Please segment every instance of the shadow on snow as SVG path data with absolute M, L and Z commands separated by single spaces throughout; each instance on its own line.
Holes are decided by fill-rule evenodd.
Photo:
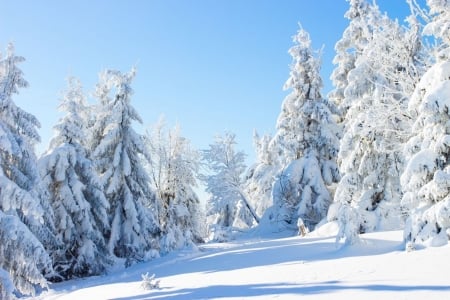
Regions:
M 108 275 L 81 279 L 72 281 L 71 288 L 75 287 L 79 284 L 84 288 L 107 284 L 133 282 L 141 281 L 141 274 L 147 273 L 156 274 L 156 279 L 179 274 L 200 273 L 208 273 L 282 264 L 304 264 L 310 262 L 359 256 L 376 255 L 403 250 L 403 244 L 397 241 L 377 240 L 373 239 L 367 240 L 360 245 L 348 246 L 338 246 L 329 238 L 299 238 L 294 237 L 285 239 L 244 241 L 220 245 L 205 245 L 200 247 L 201 251 L 190 253 L 189 250 L 174 252 L 155 260 L 145 263 L 137 264 L 129 268 Z M 231 296 L 235 293 L 246 295 L 261 295 L 273 293 L 304 293 L 317 292 L 338 289 L 348 289 L 349 287 L 332 284 L 319 287 L 313 286 L 307 287 L 291 286 L 285 283 L 276 288 L 270 285 L 220 286 L 205 288 L 179 290 L 175 295 L 171 292 L 167 294 L 163 292 L 151 293 L 152 297 L 160 296 L 166 298 L 180 299 L 187 296 L 184 294 L 193 294 L 187 298 L 207 296 L 214 288 L 218 288 L 225 293 L 216 297 Z M 54 290 L 62 291 L 67 286 L 67 282 L 53 285 Z M 398 290 L 406 287 L 385 286 L 384 288 Z M 383 288 L 383 286 L 367 286 L 368 289 Z M 141 296 L 135 298 L 131 297 L 122 299 L 146 299 Z M 243 289 L 246 293 L 240 293 Z
M 403 243 L 396 241 L 377 240 L 373 239 L 365 241 L 363 240 L 362 244 L 350 246 L 338 246 L 328 238 L 309 238 L 305 239 L 300 238 L 292 238 L 281 241 L 280 240 L 256 241 L 250 244 L 240 245 L 227 249 L 210 250 L 196 257 L 178 260 L 176 266 L 173 267 L 166 264 L 154 265 L 150 262 L 148 266 L 158 276 L 169 276 L 182 273 L 201 272 L 209 273 L 211 272 L 235 270 L 253 267 L 292 263 L 304 263 L 349 257 L 365 256 L 372 255 L 378 255 L 396 251 L 400 251 L 404 248 Z
M 285 283 L 247 285 L 237 285 L 233 286 L 227 285 L 212 286 L 193 289 L 183 289 L 165 292 L 158 290 L 152 291 L 145 295 L 117 298 L 110 299 L 113 300 L 133 300 L 156 299 L 170 299 L 174 300 L 189 299 L 204 299 L 228 297 L 266 296 L 275 295 L 313 295 L 336 292 L 346 290 L 363 290 L 373 292 L 379 291 L 400 292 L 429 291 L 446 292 L 450 291 L 450 286 L 428 286 L 430 285 L 416 286 L 384 285 L 382 284 L 356 285 L 345 285 L 338 281 L 328 281 L 330 282 L 317 283 L 310 285 L 306 284 L 302 285 Z

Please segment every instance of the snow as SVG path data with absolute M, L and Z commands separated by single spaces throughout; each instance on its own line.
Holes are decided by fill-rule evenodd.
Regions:
M 331 75 L 335 88 L 328 101 L 321 96 L 320 54 L 312 50 L 309 34 L 300 28 L 289 51 L 293 59 L 285 89 L 292 89 L 283 102 L 274 137 L 256 138 L 258 161 L 245 178 L 244 152 L 234 152 L 235 136 L 229 133 L 203 152 L 203 162 L 210 165 L 202 177 L 211 196 L 208 218 L 204 218 L 194 187 L 200 166 L 199 155 L 176 130 L 165 137 L 160 131 L 157 139 L 146 138 L 133 130 L 132 122 L 144 123 L 130 103 L 132 94 L 131 83 L 136 73 L 134 68 L 128 73 L 111 70 L 102 72 L 94 96 L 99 103 L 85 107 L 80 83 L 73 81 L 64 97 L 68 114 L 54 127 L 58 132 L 41 164 L 47 164 L 40 179 L 33 147 L 40 141 L 37 130 L 40 126 L 36 118 L 15 105 L 12 97 L 28 85 L 16 65 L 25 59 L 13 54 L 12 44 L 8 47 L 6 59 L 0 59 L 0 251 L 0 300 L 38 292 L 37 299 L 235 299 L 239 298 L 328 299 L 442 299 L 450 296 L 450 244 L 450 111 L 450 0 L 427 0 L 431 15 L 423 17 L 425 33 L 433 35 L 429 49 L 422 44 L 421 25 L 415 18 L 422 14 L 421 7 L 414 8 L 415 1 L 408 1 L 413 12 L 405 28 L 364 0 L 348 0 L 351 9 L 344 15 L 351 22 L 336 45 L 335 69 Z M 94 260 L 101 264 L 116 263 L 106 275 L 54 283 L 48 291 L 46 280 L 104 273 L 102 264 L 95 273 Z M 210 236 L 223 243 L 193 244 L 203 240 L 203 229 L 208 226 Z M 94 175 L 91 160 L 95 161 L 98 174 Z M 404 231 L 381 231 L 404 227 Z M 259 228 L 246 230 L 259 222 Z
M 146 263 L 138 264 L 126 269 L 115 270 L 108 275 L 69 281 L 52 285 L 51 290 L 43 293 L 37 299 L 61 300 L 80 299 L 114 299 L 118 300 L 159 299 L 268 299 L 274 298 L 289 299 L 388 299 L 442 299 L 450 297 L 450 276 L 448 272 L 450 265 L 450 245 L 419 249 L 409 252 L 404 251 L 403 235 L 402 231 L 390 231 L 373 233 L 362 235 L 360 243 L 351 246 L 335 243 L 335 235 L 338 229 L 336 223 L 326 223 L 305 237 L 283 237 L 278 233 L 261 230 L 245 234 L 233 242 L 206 244 L 197 248 L 180 250 Z M 146 290 L 142 288 L 142 274 L 155 274 L 155 279 L 160 281 L 159 289 Z

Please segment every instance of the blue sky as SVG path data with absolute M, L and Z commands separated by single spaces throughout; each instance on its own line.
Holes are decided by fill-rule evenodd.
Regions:
M 180 124 L 184 135 L 198 148 L 206 148 L 215 135 L 227 130 L 237 133 L 238 147 L 249 155 L 249 164 L 253 159 L 252 136 L 254 128 L 261 133 L 274 133 L 276 120 L 283 100 L 287 93 L 282 87 L 289 74 L 290 56 L 286 53 L 292 45 L 292 37 L 297 31 L 299 21 L 310 34 L 316 50 L 324 45 L 323 62 L 324 96 L 332 88 L 328 78 L 333 68 L 334 46 L 349 22 L 343 16 L 349 5 L 343 0 L 116 0 L 40 0 L 0 0 L 0 49 L 5 49 L 8 42 L 14 42 L 17 54 L 26 57 L 26 62 L 20 65 L 31 87 L 22 91 L 16 102 L 23 108 L 37 116 L 42 123 L 41 134 L 43 142 L 38 151 L 45 149 L 52 134 L 52 128 L 60 116 L 56 110 L 61 92 L 66 86 L 65 79 L 70 75 L 80 78 L 87 92 L 93 91 L 99 71 L 109 68 L 128 71 L 134 64 L 139 71 L 133 85 L 135 93 L 132 102 L 139 112 L 146 126 L 155 124 L 161 114 L 165 115 L 169 125 Z M 408 13 L 408 7 L 404 0 L 377 0 L 378 5 L 391 16 L 403 20 Z

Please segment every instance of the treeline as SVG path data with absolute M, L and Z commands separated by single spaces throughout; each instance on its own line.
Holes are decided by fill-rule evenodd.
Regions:
M 338 240 L 355 243 L 363 232 L 404 228 L 406 247 L 411 250 L 416 244 L 433 245 L 447 244 L 450 234 L 450 114 L 450 2 L 428 0 L 428 9 L 419 7 L 414 0 L 407 0 L 412 12 L 403 24 L 391 19 L 374 4 L 363 0 L 349 0 L 349 9 L 345 16 L 350 22 L 336 46 L 335 67 L 331 77 L 335 88 L 324 98 L 322 88 L 320 53 L 312 49 L 309 34 L 300 27 L 289 52 L 293 59 L 285 88 L 290 92 L 283 102 L 274 135 L 254 136 L 257 160 L 249 169 L 245 165 L 245 153 L 236 150 L 235 136 L 230 132 L 220 136 L 204 151 L 193 149 L 178 127 L 168 130 L 162 121 L 141 135 L 133 129 L 133 122 L 142 123 L 142 119 L 131 104 L 134 69 L 127 73 L 111 70 L 101 72 L 91 100 L 76 78 L 69 79 L 59 107 L 65 114 L 54 127 L 56 133 L 44 155 L 37 157 L 33 148 L 40 142 L 38 119 L 15 104 L 13 97 L 28 85 L 18 65 L 25 59 L 15 55 L 11 44 L 0 64 L 0 299 L 8 299 L 22 295 L 33 295 L 49 282 L 105 273 L 111 265 L 122 263 L 127 266 L 184 247 L 210 240 L 223 241 L 232 238 L 235 231 L 258 226 L 273 231 L 287 230 L 304 234 L 330 221 L 339 224 Z M 210 196 L 205 211 L 195 191 L 198 179 L 203 181 Z
M 79 277 L 102 274 L 113 264 L 122 263 L 128 266 L 135 262 L 144 261 L 178 248 L 192 246 L 204 240 L 205 226 L 203 208 L 194 190 L 200 158 L 199 152 L 191 148 L 189 141 L 181 136 L 179 128 L 167 130 L 162 122 L 144 134 L 138 134 L 133 128 L 133 122 L 143 122 L 131 103 L 132 91 L 131 84 L 136 73 L 134 69 L 127 73 L 111 70 L 103 71 L 95 88 L 93 104 L 89 104 L 80 82 L 71 77 L 58 105 L 64 115 L 54 127 L 55 134 L 50 142 L 49 149 L 38 159 L 33 147 L 41 140 L 37 130 L 40 125 L 36 118 L 15 105 L 12 97 L 28 84 L 18 66 L 24 59 L 14 54 L 13 46 L 9 45 L 6 56 L 0 60 L 0 196 L 0 299 L 8 299 L 20 295 L 34 295 L 35 291 L 47 287 L 47 280 L 58 281 Z
M 411 13 L 402 24 L 388 17 L 376 4 L 365 0 L 349 0 L 349 8 L 345 16 L 350 22 L 335 46 L 334 70 L 330 75 L 335 88 L 325 97 L 321 94 L 322 86 L 320 53 L 312 50 L 310 36 L 302 27 L 294 37 L 294 45 L 289 50 L 292 60 L 289 77 L 284 87 L 290 92 L 283 102 L 274 135 L 255 136 L 257 160 L 245 174 L 240 166 L 228 165 L 237 183 L 229 185 L 225 179 L 208 182 L 207 187 L 214 195 L 210 202 L 208 214 L 215 223 L 212 237 L 218 240 L 229 239 L 235 229 L 257 225 L 271 231 L 289 230 L 303 234 L 329 222 L 337 222 L 339 229 L 337 240 L 353 243 L 359 240 L 359 234 L 376 230 L 403 229 L 406 248 L 412 250 L 417 244 L 432 245 L 447 244 L 450 234 L 450 114 L 450 2 L 427 0 L 428 8 L 421 7 L 413 0 L 407 0 Z M 239 192 L 240 197 L 230 197 L 229 187 Z M 231 148 L 231 142 L 221 142 Z M 246 209 L 248 202 L 252 209 Z

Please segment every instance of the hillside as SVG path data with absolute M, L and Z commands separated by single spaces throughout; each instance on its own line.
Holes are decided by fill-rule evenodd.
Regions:
M 412 299 L 442 299 L 450 297 L 450 246 L 421 249 L 411 252 L 404 251 L 401 231 L 380 232 L 363 235 L 361 244 L 350 246 L 336 245 L 333 234 L 334 230 L 333 224 L 306 237 L 282 237 L 278 234 L 248 234 L 228 243 L 202 245 L 197 249 L 188 249 L 170 254 L 147 263 L 135 265 L 130 268 L 111 271 L 109 275 L 70 281 L 53 285 L 51 290 L 42 294 L 38 299 L 59 299 L 63 300 L 96 299 L 134 300 L 143 299 L 296 299 Z M 160 289 L 143 290 L 141 275 L 148 272 L 156 274 L 156 278 L 160 280 Z

